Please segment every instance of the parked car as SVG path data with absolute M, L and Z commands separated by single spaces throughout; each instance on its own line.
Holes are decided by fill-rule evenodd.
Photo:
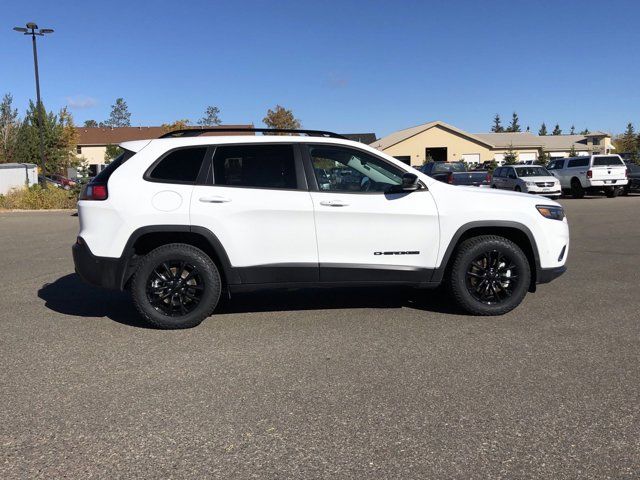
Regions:
M 54 180 L 48 176 L 38 175 L 38 179 L 39 183 L 41 183 L 44 177 L 44 179 L 48 187 L 61 188 L 63 188 L 63 185 L 58 181 Z
M 67 189 L 67 190 L 76 185 L 76 181 L 73 180 L 58 174 L 52 174 L 48 176 L 52 180 L 58 183 L 63 187 L 61 188 Z
M 458 188 L 436 180 L 375 149 L 328 132 L 297 131 L 295 136 L 200 136 L 209 129 L 173 131 L 160 139 L 121 143 L 124 152 L 82 189 L 78 206 L 81 227 L 73 251 L 76 272 L 87 282 L 105 287 L 129 290 L 136 308 L 145 320 L 159 328 L 185 328 L 197 325 L 214 311 L 223 293 L 280 287 L 399 285 L 430 289 L 444 283 L 459 307 L 474 315 L 501 315 L 515 308 L 536 284 L 549 282 L 564 272 L 569 246 L 569 230 L 562 206 L 551 200 L 488 189 Z M 328 180 L 321 170 L 337 168 L 364 179 L 357 190 L 333 176 Z
M 574 198 L 583 198 L 586 192 L 593 193 L 604 192 L 608 198 L 617 196 L 628 182 L 627 177 L 627 168 L 619 155 L 590 155 L 592 156 L 571 157 L 552 160 L 547 167 L 550 173 L 560 181 L 563 190 L 571 193 Z
M 469 171 L 466 162 L 430 162 L 423 165 L 419 171 L 439 181 L 455 185 L 478 186 L 490 186 L 491 175 L 485 171 Z
M 623 191 L 623 195 L 627 195 L 631 192 L 640 192 L 640 165 L 633 163 L 627 162 L 626 164 L 627 170 L 628 184 L 624 186 Z
M 504 189 L 527 193 L 538 194 L 552 198 L 559 198 L 562 193 L 559 181 L 548 172 L 547 169 L 541 166 L 521 165 L 513 165 L 500 167 L 493 172 L 491 184 L 492 188 Z

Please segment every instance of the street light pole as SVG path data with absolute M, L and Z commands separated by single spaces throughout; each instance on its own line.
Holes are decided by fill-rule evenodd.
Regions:
M 53 33 L 52 29 L 38 29 L 38 27 L 35 23 L 31 22 L 26 25 L 27 28 L 19 27 L 14 27 L 14 30 L 22 33 L 25 35 L 31 35 L 32 41 L 35 73 L 36 93 L 36 106 L 38 113 L 38 117 L 40 157 L 41 176 L 40 180 L 42 187 L 46 188 L 45 169 L 45 150 L 44 127 L 43 105 L 41 99 L 39 80 L 39 73 L 37 51 L 36 36 L 43 36 L 49 33 Z

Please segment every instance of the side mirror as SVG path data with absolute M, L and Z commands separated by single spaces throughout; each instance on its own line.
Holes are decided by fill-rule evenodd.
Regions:
M 390 193 L 398 193 L 415 191 L 419 189 L 419 181 L 418 176 L 412 173 L 408 172 L 403 174 L 402 179 L 401 185 L 395 185 L 391 187 L 388 191 Z

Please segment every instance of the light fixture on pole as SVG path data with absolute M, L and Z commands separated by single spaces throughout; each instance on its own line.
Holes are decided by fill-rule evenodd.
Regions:
M 30 22 L 26 24 L 26 28 L 22 27 L 14 27 L 15 32 L 16 31 L 32 37 L 33 52 L 34 60 L 37 104 L 36 106 L 38 113 L 38 122 L 40 142 L 40 153 L 41 185 L 46 188 L 45 171 L 45 156 L 44 133 L 44 124 L 43 107 L 40 94 L 39 75 L 36 40 L 36 36 L 43 36 L 54 32 L 54 29 L 39 29 L 35 23 Z

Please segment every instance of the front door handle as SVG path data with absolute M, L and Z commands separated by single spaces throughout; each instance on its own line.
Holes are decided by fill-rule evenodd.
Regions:
M 206 196 L 208 197 L 203 197 L 199 198 L 199 201 L 205 203 L 224 203 L 231 202 L 231 199 L 226 197 L 220 196 Z
M 321 201 L 320 204 L 324 206 L 339 207 L 348 206 L 349 204 L 341 200 L 329 200 L 325 201 Z

